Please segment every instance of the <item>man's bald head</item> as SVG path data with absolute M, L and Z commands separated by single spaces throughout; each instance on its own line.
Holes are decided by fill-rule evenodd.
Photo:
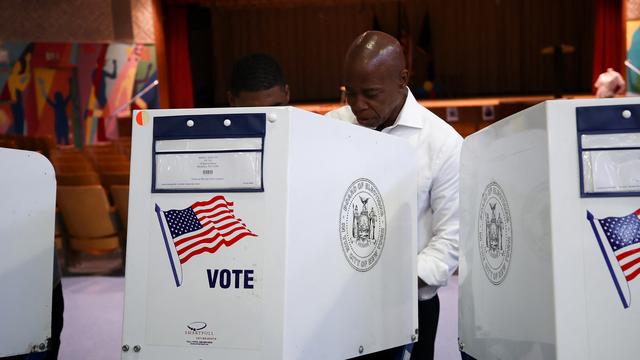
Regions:
M 367 31 L 356 38 L 349 48 L 346 55 L 344 65 L 346 70 L 351 67 L 384 67 L 392 73 L 398 73 L 405 69 L 405 61 L 402 46 L 395 38 L 383 32 L 377 31 Z
M 379 129 L 393 125 L 403 105 L 407 95 L 408 72 L 405 67 L 405 62 L 402 47 L 395 38 L 385 33 L 377 31 L 368 31 L 356 38 L 349 48 L 346 55 L 343 69 L 347 92 L 347 100 L 360 125 Z

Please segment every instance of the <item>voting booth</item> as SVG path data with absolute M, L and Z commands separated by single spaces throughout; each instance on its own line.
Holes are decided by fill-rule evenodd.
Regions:
M 290 107 L 137 111 L 134 115 L 132 147 L 122 359 L 345 359 L 409 343 L 417 339 L 416 236 L 416 168 L 414 152 L 405 140 Z
M 638 359 L 637 331 L 640 318 L 640 112 L 640 99 L 549 100 L 502 120 L 467 138 L 462 147 L 460 182 L 461 218 L 459 285 L 459 346 L 464 353 L 476 359 Z
M 0 247 L 0 326 L 0 357 L 46 351 L 51 332 L 51 315 L 54 245 L 56 185 L 53 167 L 45 157 L 35 152 L 0 148 Z

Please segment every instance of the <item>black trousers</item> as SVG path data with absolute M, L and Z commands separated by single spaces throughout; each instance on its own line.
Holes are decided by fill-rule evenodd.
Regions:
M 419 338 L 418 342 L 414 343 L 411 353 L 411 360 L 432 360 L 434 357 L 435 340 L 439 317 L 440 305 L 437 293 L 433 298 L 418 302 L 418 310 Z M 402 346 L 393 348 L 370 354 L 358 357 L 357 360 L 401 360 L 406 346 Z
M 418 305 L 419 319 L 419 338 L 418 342 L 414 343 L 411 355 L 411 360 L 432 360 L 434 357 L 434 351 L 440 308 L 439 296 L 437 294 L 429 300 L 419 301 Z
M 45 360 L 57 360 L 60 346 L 60 337 L 63 326 L 64 301 L 61 281 L 53 290 L 52 301 L 51 335 L 49 343 L 49 348 Z

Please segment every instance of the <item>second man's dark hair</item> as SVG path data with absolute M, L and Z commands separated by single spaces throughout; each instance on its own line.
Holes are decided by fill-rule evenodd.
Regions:
M 233 65 L 231 86 L 230 91 L 234 96 L 238 96 L 238 93 L 244 91 L 260 91 L 269 89 L 275 86 L 285 86 L 285 82 L 282 70 L 277 61 L 268 55 L 260 53 L 255 53 L 242 58 Z

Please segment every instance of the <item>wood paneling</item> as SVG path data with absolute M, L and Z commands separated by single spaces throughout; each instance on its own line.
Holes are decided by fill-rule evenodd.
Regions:
M 344 5 L 340 6 L 311 6 L 307 7 L 247 9 L 213 8 L 213 54 L 215 61 L 216 86 L 215 91 L 216 103 L 223 105 L 226 101 L 226 90 L 230 82 L 230 75 L 233 63 L 241 57 L 254 52 L 262 52 L 270 54 L 280 62 L 292 92 L 292 101 L 298 101 L 339 98 L 339 87 L 341 83 L 341 69 L 343 56 L 352 40 L 370 26 L 372 17 L 371 8 L 358 5 Z
M 554 86 L 553 57 L 540 55 L 543 47 L 565 44 L 575 46 L 575 52 L 565 56 L 565 92 L 589 92 L 591 88 L 591 68 L 593 57 L 593 36 L 594 0 L 481 0 L 431 1 L 407 0 L 413 43 L 418 42 L 424 16 L 427 10 L 430 16 L 434 64 L 439 97 L 524 94 L 551 94 Z M 341 62 L 348 46 L 357 35 L 370 28 L 375 14 L 383 30 L 393 35 L 397 34 L 398 8 L 396 1 L 329 2 L 323 5 L 313 2 L 304 6 L 304 1 L 293 2 L 294 6 L 277 5 L 267 6 L 264 1 L 259 1 L 263 6 L 229 6 L 230 1 L 222 5 L 212 1 L 213 47 L 217 104 L 224 104 L 232 63 L 242 56 L 254 52 L 265 52 L 274 56 L 282 65 L 291 88 L 293 101 L 338 100 L 341 80 Z M 414 51 L 414 67 L 424 66 L 421 51 Z M 423 79 L 415 78 L 415 83 L 421 84 Z M 416 74 L 423 73 L 422 69 L 414 69 Z
M 443 96 L 461 96 L 503 94 L 529 94 L 550 93 L 553 89 L 553 57 L 541 55 L 541 48 L 562 44 L 575 46 L 575 52 L 565 56 L 565 89 L 569 92 L 590 91 L 590 74 L 593 55 L 593 0 L 522 0 L 516 1 L 494 0 L 460 0 L 455 2 L 433 1 L 428 3 L 428 10 L 430 14 L 436 79 Z

